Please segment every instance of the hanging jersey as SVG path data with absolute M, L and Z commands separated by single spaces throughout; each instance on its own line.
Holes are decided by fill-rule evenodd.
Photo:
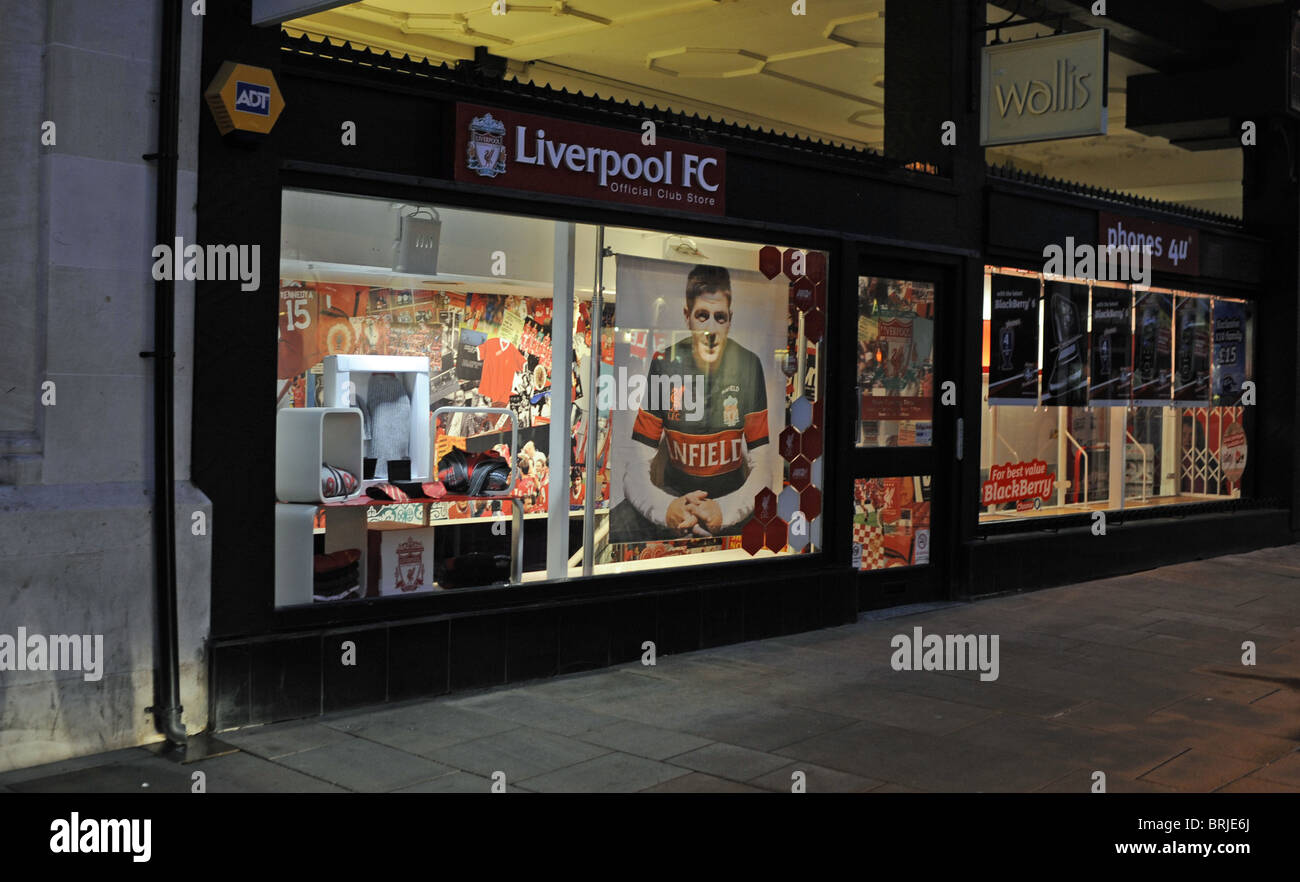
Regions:
M 486 341 L 478 347 L 477 353 L 482 363 L 482 373 L 479 385 L 479 393 L 495 405 L 502 405 L 508 402 L 510 394 L 516 375 L 526 362 L 525 356 L 513 345 L 499 338 L 494 338 Z
M 633 426 L 633 438 L 656 449 L 664 440 L 668 455 L 664 478 L 665 490 L 677 495 L 704 489 L 712 500 L 738 489 L 745 481 L 745 452 L 769 443 L 765 377 L 761 363 L 755 355 L 733 340 L 727 340 L 719 366 L 710 374 L 700 369 L 695 361 L 693 339 L 689 338 L 656 353 L 649 366 L 645 400 Z M 703 403 L 693 402 L 690 397 L 703 393 Z M 666 402 L 658 390 L 669 389 Z

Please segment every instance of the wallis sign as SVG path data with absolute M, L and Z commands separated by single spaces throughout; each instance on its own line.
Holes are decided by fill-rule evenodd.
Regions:
M 1054 37 L 985 46 L 982 60 L 981 145 L 995 145 L 1107 134 L 1107 33 L 1103 28 Z
M 455 180 L 464 182 L 712 215 L 725 214 L 725 154 L 723 150 L 663 138 L 646 145 L 641 133 L 569 122 L 565 120 L 460 103 L 456 110 Z

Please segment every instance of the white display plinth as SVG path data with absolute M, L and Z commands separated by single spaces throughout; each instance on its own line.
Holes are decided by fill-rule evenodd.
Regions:
M 411 424 L 409 446 L 412 481 L 427 480 L 433 473 L 430 445 L 429 361 L 427 357 L 410 356 L 336 355 L 326 357 L 323 362 L 324 403 L 332 407 L 352 407 L 360 400 L 365 400 L 370 376 L 376 373 L 392 373 L 401 378 L 411 401 Z M 376 465 L 376 477 L 387 477 L 387 464 L 379 461 Z
M 362 448 L 362 413 L 356 408 L 286 408 L 277 410 L 275 490 L 279 501 L 289 503 L 317 503 L 344 500 L 358 495 L 363 477 Z M 322 495 L 321 467 L 324 463 L 348 471 L 357 477 L 358 490 L 345 496 L 327 498 Z

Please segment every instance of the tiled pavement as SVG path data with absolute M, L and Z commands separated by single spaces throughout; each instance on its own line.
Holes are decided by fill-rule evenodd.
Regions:
M 790 791 L 793 773 L 803 771 L 808 791 L 1088 791 L 1095 771 L 1105 772 L 1108 791 L 1300 791 L 1300 545 L 1191 563 L 1081 585 L 939 608 L 886 611 L 838 628 L 659 659 L 654 668 L 636 664 L 491 691 L 221 733 L 238 752 L 181 766 L 138 748 L 0 775 L 0 788 L 15 792 L 189 791 L 192 771 L 205 771 L 208 791 L 313 791 L 487 792 L 495 772 L 504 772 L 509 791 Z M 999 679 L 982 683 L 975 672 L 898 672 L 890 667 L 891 637 L 920 626 L 926 634 L 999 634 Z M 1244 641 L 1256 645 L 1257 665 L 1242 664 Z

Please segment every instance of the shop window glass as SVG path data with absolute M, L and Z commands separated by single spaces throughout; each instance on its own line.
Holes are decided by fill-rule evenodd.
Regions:
M 653 231 L 577 225 L 570 326 L 556 325 L 554 221 L 302 191 L 284 191 L 276 397 L 277 413 L 277 606 L 333 602 L 543 579 L 557 568 L 538 550 L 552 547 L 548 513 L 558 509 L 569 517 L 558 543 L 570 553 L 558 570 L 571 576 L 812 552 L 820 547 L 822 408 L 818 368 L 825 325 L 826 254 L 802 249 L 677 236 Z M 566 493 L 552 493 L 552 423 L 559 421 L 568 440 Z M 556 371 L 569 371 L 572 394 L 562 405 L 551 396 Z M 465 488 L 452 486 L 463 457 Z M 585 512 L 588 493 L 596 493 L 591 522 Z
M 985 275 L 980 520 L 986 522 L 1072 513 L 1239 498 L 1246 446 L 1241 386 L 1251 375 L 1253 331 L 1247 302 L 1192 292 L 1043 277 L 1036 273 L 988 267 Z
M 932 283 L 863 276 L 858 279 L 857 408 L 856 443 L 858 447 L 920 447 L 932 444 L 934 376 L 935 291 Z
M 823 444 L 819 362 L 825 326 L 826 255 L 820 252 L 609 227 L 603 229 L 602 289 L 610 342 L 601 368 L 596 410 L 611 435 L 601 443 L 602 496 L 594 527 L 596 572 L 615 572 L 814 551 L 819 546 Z M 586 395 L 575 410 L 575 426 L 587 421 Z M 592 281 L 579 272 L 579 297 L 585 297 Z M 581 370 L 582 383 L 589 383 L 589 369 Z
M 931 475 L 877 478 L 859 478 L 854 480 L 854 512 L 852 530 L 852 561 L 855 568 L 861 571 L 924 565 L 930 562 Z

